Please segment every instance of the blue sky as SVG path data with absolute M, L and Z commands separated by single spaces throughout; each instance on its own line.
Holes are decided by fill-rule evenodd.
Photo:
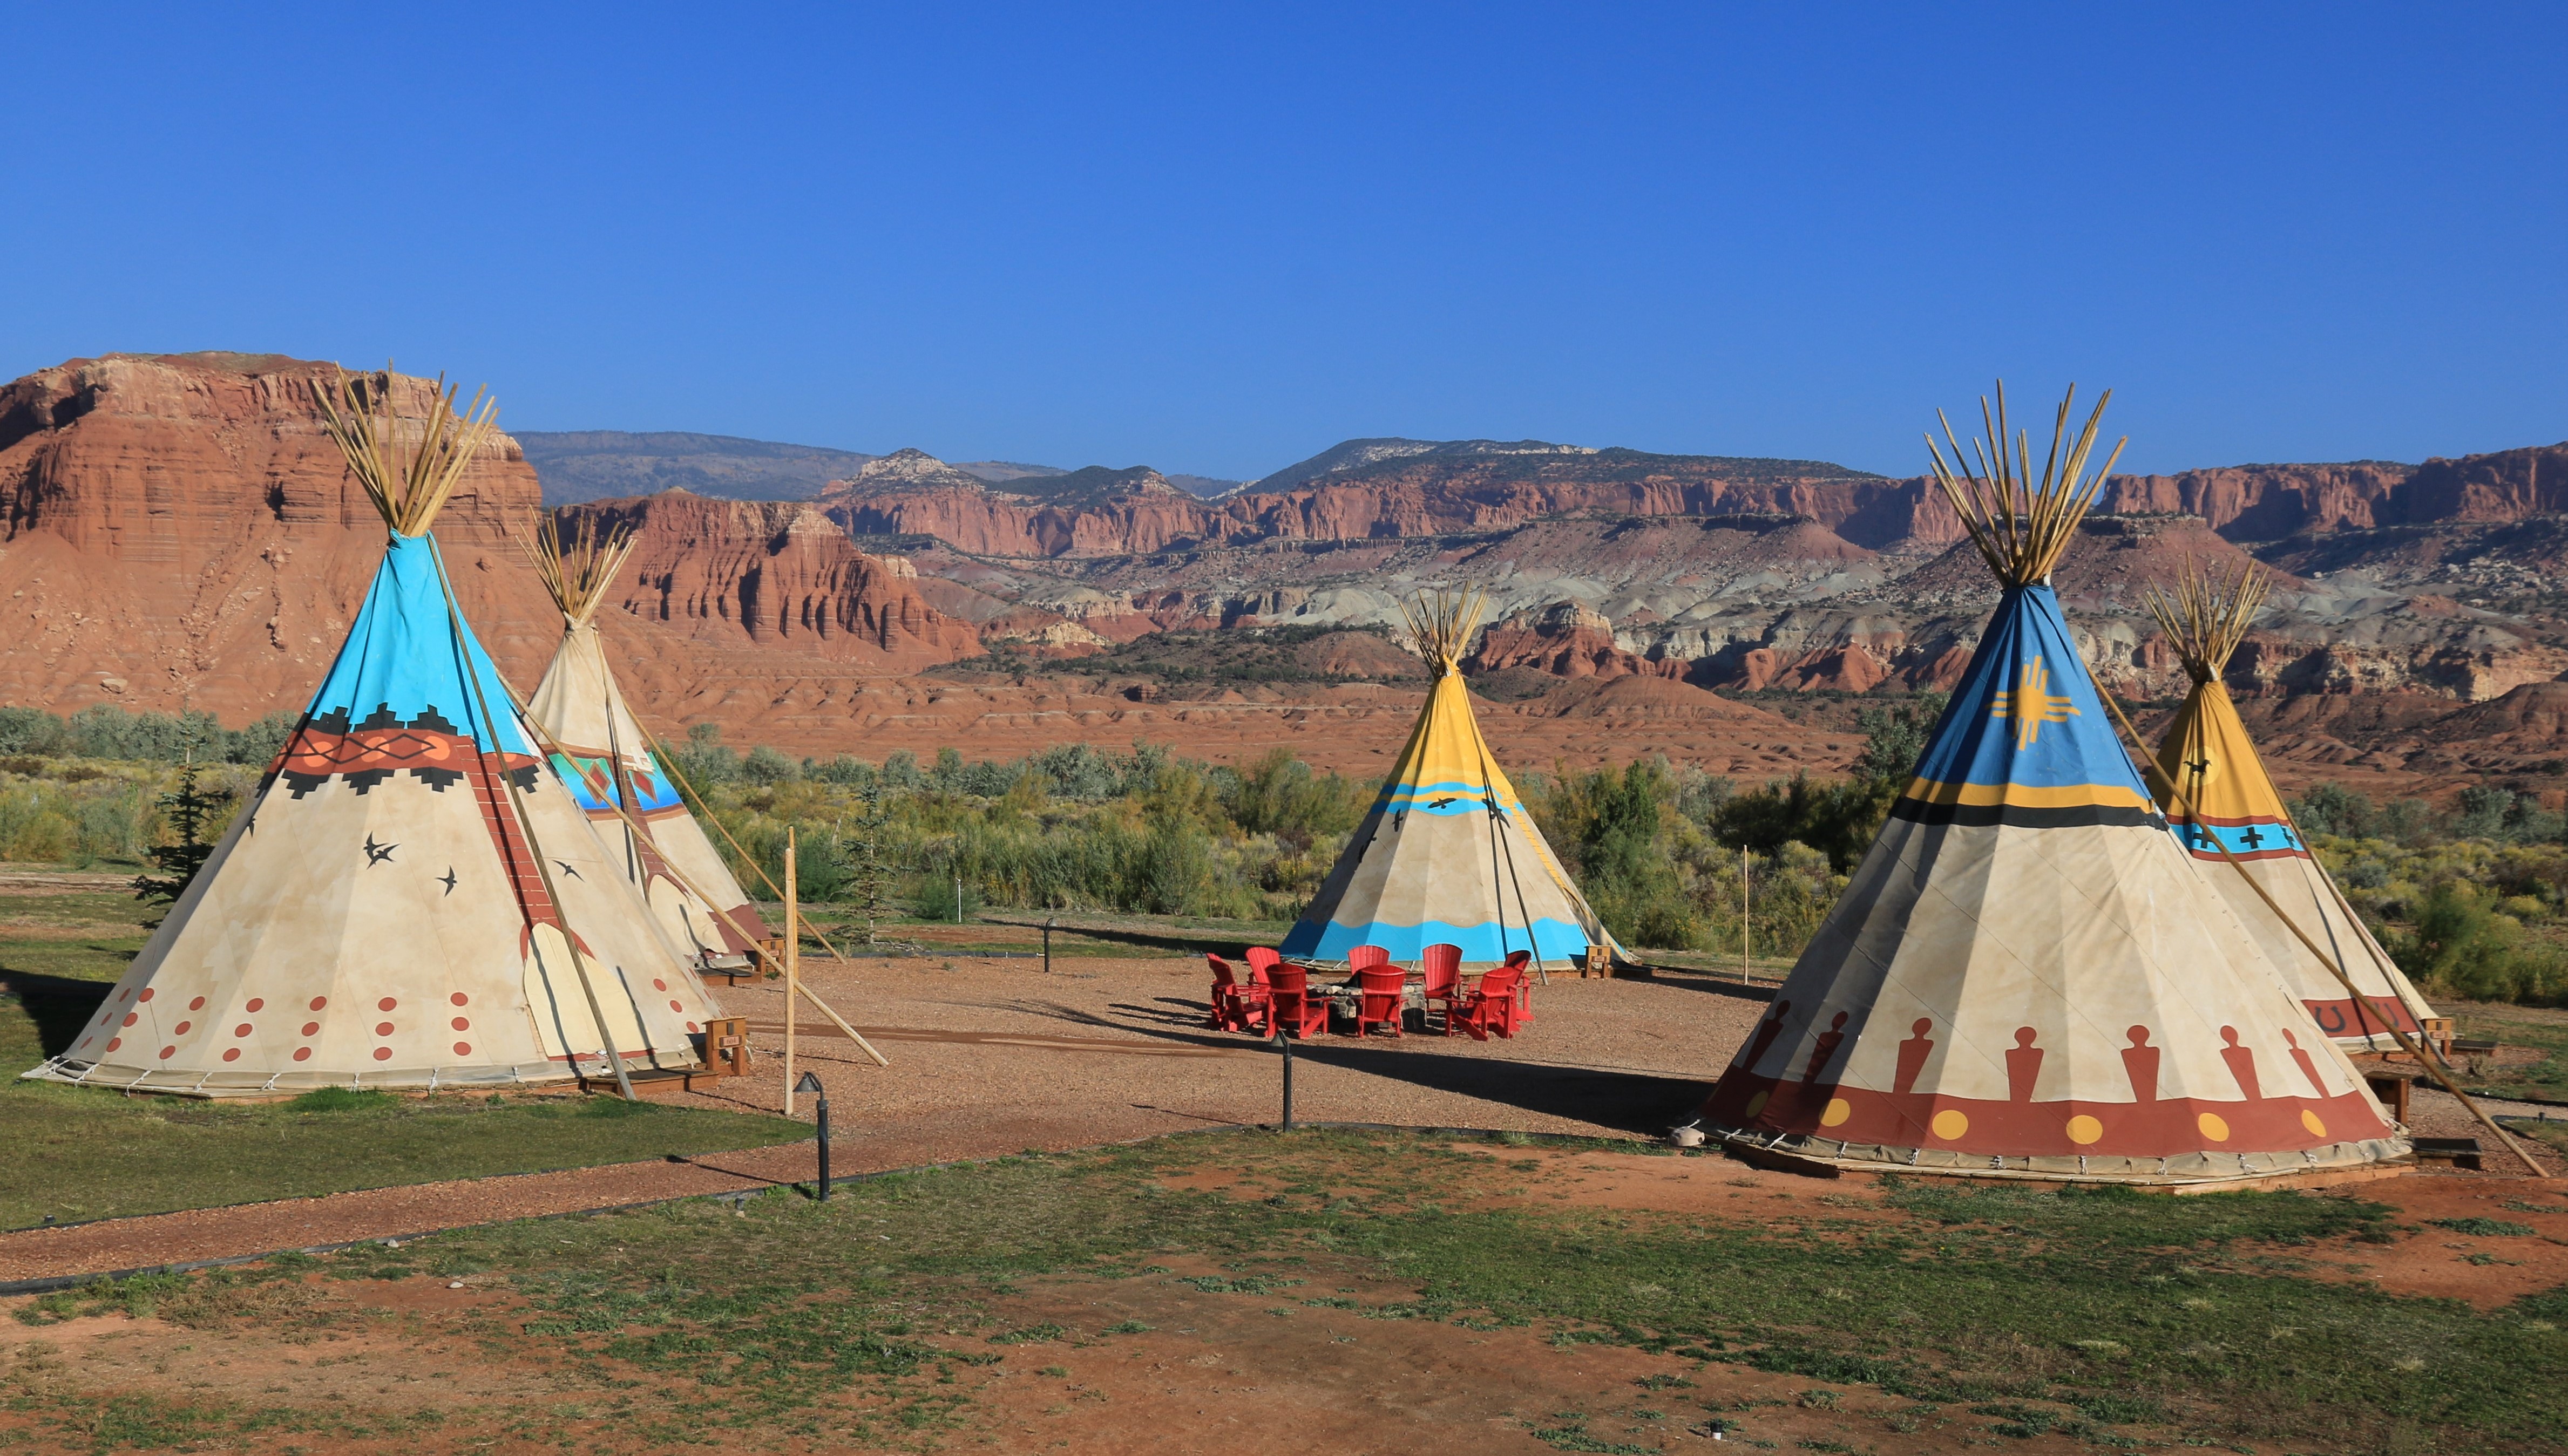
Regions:
M 2117 390 L 2110 422 L 2136 467 L 2463 453 L 2568 437 L 2567 7 L 1603 6 L 908 8 L 382 7 L 28 7 L 12 12 L 8 186 L 0 237 L 18 279 L 0 319 L 0 377 L 99 352 L 227 348 L 380 363 L 491 385 L 514 429 L 692 430 L 856 448 L 1257 476 L 1352 436 L 1535 437 L 1666 450 L 1804 456 L 1914 474 L 1936 407 L 1960 412 L 1999 373 L 2027 405 L 2071 381 Z

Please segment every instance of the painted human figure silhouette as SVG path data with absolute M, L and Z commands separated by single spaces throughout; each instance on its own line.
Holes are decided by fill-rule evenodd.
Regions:
M 2326 1096 L 2327 1090 L 2311 1054 L 2299 1045 L 2297 1037 L 2291 1029 L 2285 1027 L 2283 1034 L 2290 1048 L 2290 1054 L 2297 1064 L 2317 1095 Z
M 1783 1020 L 1792 1006 L 1788 1001 L 1777 1001 L 1766 1020 L 1761 1024 L 1739 1064 L 1753 1073 L 1779 1033 Z
M 1919 1018 L 1912 1023 L 1912 1035 L 1898 1043 L 1893 1092 L 1897 1094 L 1911 1093 L 1919 1078 L 1935 1043 L 1927 1036 L 1933 1025 L 1931 1018 Z
M 2239 1045 L 2239 1033 L 2234 1026 L 2224 1025 L 2219 1030 L 2225 1044 L 2220 1054 L 2246 1097 L 2252 1101 L 2261 1096 L 2259 1079 L 2252 1049 Z
M 1848 1013 L 1840 1012 L 1833 1017 L 1828 1030 L 1821 1033 L 1815 1038 L 1812 1053 L 1806 1064 L 1802 1081 L 1805 1085 L 1817 1083 L 1820 1072 L 1845 1038 L 1844 1026 L 1848 1019 Z
M 2148 1045 L 2149 1029 L 2143 1025 L 2132 1025 L 2127 1032 L 2130 1045 L 2120 1052 L 2136 1100 L 2144 1103 L 2156 1101 L 2161 1049 Z
M 2045 1050 L 2033 1044 L 2038 1034 L 2035 1026 L 2019 1026 L 2014 1033 L 2015 1045 L 2005 1052 L 2010 1100 L 2017 1103 L 2032 1102 Z

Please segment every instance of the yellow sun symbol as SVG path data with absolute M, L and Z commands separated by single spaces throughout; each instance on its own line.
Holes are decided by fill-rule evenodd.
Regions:
M 2015 727 L 2018 751 L 2027 751 L 2034 745 L 2044 723 L 2063 723 L 2082 714 L 2068 696 L 2049 693 L 2050 674 L 2044 661 L 2039 656 L 2024 663 L 2024 673 L 2014 689 L 2003 696 L 1993 709 L 1993 717 L 2010 720 Z

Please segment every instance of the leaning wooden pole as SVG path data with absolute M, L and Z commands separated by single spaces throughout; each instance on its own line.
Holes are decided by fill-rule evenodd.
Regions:
M 2424 1068 L 2539 1179 L 2550 1176 L 2514 1136 L 2504 1129 L 2437 1064 L 2429 1060 L 2415 1041 L 2393 1021 L 2386 1027 L 2401 1046 Z M 2217 834 L 2207 836 L 2227 863 L 2360 1006 L 2365 998 L 2345 971 L 2286 912 Z M 2165 783 L 2187 815 L 2200 822 L 2201 816 L 2188 795 L 2147 753 L 2146 744 L 2111 694 L 2089 670 L 2090 682 L 2130 741 L 2138 747 L 2141 763 Z
M 789 826 L 787 853 L 785 864 L 783 954 L 786 988 L 784 1074 L 785 1081 L 784 1112 L 789 1118 L 794 1115 L 796 1106 L 797 995 L 800 991 L 799 962 L 797 843 L 795 830 Z
M 704 889 L 689 878 L 674 864 L 663 861 L 662 866 L 684 890 L 693 895 L 745 943 L 755 943 L 746 928 L 720 907 Z M 890 1066 L 889 1060 L 804 984 L 801 989 L 801 995 L 854 1039 L 879 1066 Z M 548 753 L 568 757 L 567 752 L 514 697 L 510 688 L 511 701 L 517 704 L 521 719 L 535 733 L 539 744 Z M 637 834 L 644 832 L 639 822 L 621 803 L 610 805 L 628 829 Z M 843 964 L 847 961 L 831 948 L 831 954 Z M 814 931 L 814 935 L 827 949 L 827 942 Z

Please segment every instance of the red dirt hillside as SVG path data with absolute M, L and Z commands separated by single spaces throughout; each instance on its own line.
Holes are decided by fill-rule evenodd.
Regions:
M 102 701 L 141 710 L 203 709 L 231 724 L 302 706 L 337 651 L 381 557 L 385 527 L 319 425 L 309 387 L 335 367 L 274 356 L 206 354 L 76 360 L 0 388 L 0 499 L 8 511 L 0 552 L 0 619 L 15 626 L 0 643 L 0 700 L 68 712 Z M 606 622 L 608 637 L 631 656 L 626 685 L 643 708 L 678 707 L 763 668 L 768 684 L 808 671 L 898 673 L 974 652 L 970 633 L 934 612 L 893 566 L 857 551 L 845 536 L 801 507 L 710 502 L 678 492 L 623 509 L 640 533 L 629 603 L 652 611 Z M 514 441 L 499 435 L 473 464 L 436 526 L 464 612 L 512 683 L 529 690 L 557 644 L 560 618 L 509 536 L 537 508 L 538 482 Z M 414 407 L 425 408 L 430 385 L 405 379 Z

